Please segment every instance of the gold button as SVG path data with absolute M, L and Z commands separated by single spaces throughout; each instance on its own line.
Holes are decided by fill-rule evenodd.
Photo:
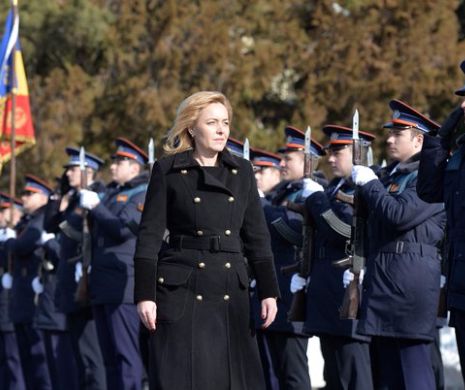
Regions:
M 236 175 L 238 173 L 237 169 L 233 169 L 231 170 L 232 174 Z
M 199 197 L 195 197 L 194 199 L 194 203 L 200 203 L 201 202 L 201 198 Z
M 195 233 L 199 236 L 202 236 L 204 234 L 202 230 L 199 230 Z
M 201 269 L 205 268 L 205 266 L 206 266 L 204 262 L 200 262 L 199 264 L 198 262 L 198 268 L 202 268 Z
M 164 278 L 163 277 L 159 277 L 158 280 L 159 283 L 162 284 L 164 283 Z
M 181 174 L 186 175 L 187 174 L 187 170 L 183 169 L 182 171 L 181 169 Z
M 231 235 L 231 231 L 230 230 L 226 230 L 225 233 L 226 237 L 227 236 Z
M 196 298 L 198 301 L 202 301 L 203 300 L 203 296 L 201 295 L 197 295 Z
M 234 202 L 235 198 L 234 200 L 234 196 L 233 198 L 232 196 L 228 198 L 228 202 Z
M 231 298 L 230 297 L 229 295 L 224 295 L 224 300 L 227 301 Z
M 229 268 L 227 269 L 231 268 L 231 264 L 228 262 L 226 263 L 225 264 L 225 268 Z

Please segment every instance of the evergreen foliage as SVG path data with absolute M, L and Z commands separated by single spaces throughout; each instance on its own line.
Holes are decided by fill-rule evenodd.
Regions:
M 38 1 L 20 1 L 20 33 L 28 79 L 38 145 L 18 157 L 18 175 L 30 172 L 49 179 L 60 175 L 65 158 L 64 146 L 84 144 L 90 151 L 109 159 L 115 137 L 124 136 L 145 147 L 150 136 L 157 140 L 157 152 L 161 151 L 160 143 L 172 123 L 178 103 L 190 93 L 203 89 L 221 90 L 231 99 L 234 109 L 233 136 L 240 139 L 247 136 L 253 146 L 274 150 L 283 142 L 283 128 L 288 123 L 303 129 L 310 123 L 317 139 L 325 139 L 319 129 L 326 123 L 350 125 L 355 106 L 361 113 L 361 129 L 375 132 L 379 136 L 375 151 L 376 161 L 382 158 L 383 131 L 380 126 L 390 118 L 389 99 L 400 98 L 440 122 L 460 100 L 452 92 L 465 83 L 465 77 L 457 66 L 465 56 L 464 44 L 465 8 L 461 1 L 447 0 L 311 0 L 229 0 L 143 0 L 42 0 Z M 1 183 L 6 189 L 8 164 L 1 177 Z M 2 15 L 4 20 L 9 5 L 5 0 Z

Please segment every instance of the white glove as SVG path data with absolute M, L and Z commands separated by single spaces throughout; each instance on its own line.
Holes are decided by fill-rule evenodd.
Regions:
M 40 245 L 44 245 L 46 243 L 50 240 L 55 238 L 55 234 L 53 233 L 48 233 L 45 231 L 43 231 L 41 235 L 40 241 Z
M 354 273 L 349 269 L 348 269 L 344 271 L 343 278 L 343 282 L 344 288 L 347 288 L 349 285 L 354 279 Z M 361 285 L 363 282 L 365 272 L 365 268 L 364 268 L 360 271 L 359 278 L 359 284 Z
M 353 182 L 357 185 L 358 185 L 362 186 L 371 181 L 379 178 L 377 176 L 371 168 L 359 165 L 355 165 L 352 169 L 352 176 Z
M 85 189 L 80 191 L 80 207 L 90 210 L 97 206 L 100 202 L 100 199 L 97 193 L 92 191 L 86 190 Z
M 0 242 L 3 242 L 11 238 L 16 238 L 16 234 L 15 230 L 12 229 L 7 227 L 8 228 L 1 229 L 0 232 Z
M 305 178 L 304 180 L 303 178 L 303 188 L 302 197 L 305 198 L 309 197 L 311 195 L 316 192 L 323 192 L 324 190 L 323 186 L 318 183 L 315 181 L 309 178 Z
M 42 283 L 40 282 L 40 278 L 37 276 L 32 280 L 31 285 L 33 290 L 35 294 L 39 294 L 43 293 L 44 289 L 44 287 Z
M 260 198 L 264 198 L 265 196 L 264 192 L 262 190 L 258 189 L 258 191 Z
M 83 274 L 83 271 L 82 262 L 76 262 L 75 267 L 75 280 L 77 284 L 81 278 Z
M 255 288 L 257 284 L 256 279 L 252 279 L 250 282 L 250 288 Z
M 441 274 L 440 281 L 440 287 L 441 289 L 445 286 L 446 282 L 446 276 L 442 275 Z
M 1 281 L 3 289 L 8 290 L 12 288 L 13 278 L 11 274 L 7 272 L 2 275 Z
M 303 278 L 296 273 L 291 278 L 290 290 L 293 294 L 305 288 L 307 284 L 310 280 L 310 278 L 307 279 Z

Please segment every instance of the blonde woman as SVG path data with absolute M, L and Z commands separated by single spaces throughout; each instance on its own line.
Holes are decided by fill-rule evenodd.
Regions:
M 248 275 L 244 257 L 246 257 L 257 282 L 262 310 L 263 328 L 269 327 L 276 315 L 276 299 L 279 295 L 269 238 L 251 165 L 248 161 L 233 156 L 224 148 L 229 137 L 232 108 L 226 97 L 218 92 L 202 91 L 189 96 L 179 106 L 173 128 L 169 132 L 165 148 L 166 156 L 155 164 L 149 186 L 143 212 L 135 257 L 135 298 L 141 319 L 145 326 L 152 331 L 152 377 L 157 390 L 189 389 L 198 390 L 255 390 L 264 388 L 261 365 L 249 312 Z M 159 253 L 165 229 L 169 230 L 169 249 Z

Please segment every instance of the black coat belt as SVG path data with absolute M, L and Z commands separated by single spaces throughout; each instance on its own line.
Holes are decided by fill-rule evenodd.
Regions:
M 379 252 L 384 253 L 394 253 L 398 254 L 407 253 L 414 253 L 424 255 L 434 255 L 438 253 L 438 248 L 434 246 L 426 244 L 418 243 L 403 241 L 395 241 L 382 246 L 379 250 Z
M 170 247 L 179 250 L 186 249 L 207 250 L 211 252 L 227 252 L 238 253 L 242 252 L 242 247 L 240 239 L 235 237 L 230 237 L 215 235 L 200 237 L 196 237 L 184 235 L 176 235 L 170 236 L 169 243 Z

